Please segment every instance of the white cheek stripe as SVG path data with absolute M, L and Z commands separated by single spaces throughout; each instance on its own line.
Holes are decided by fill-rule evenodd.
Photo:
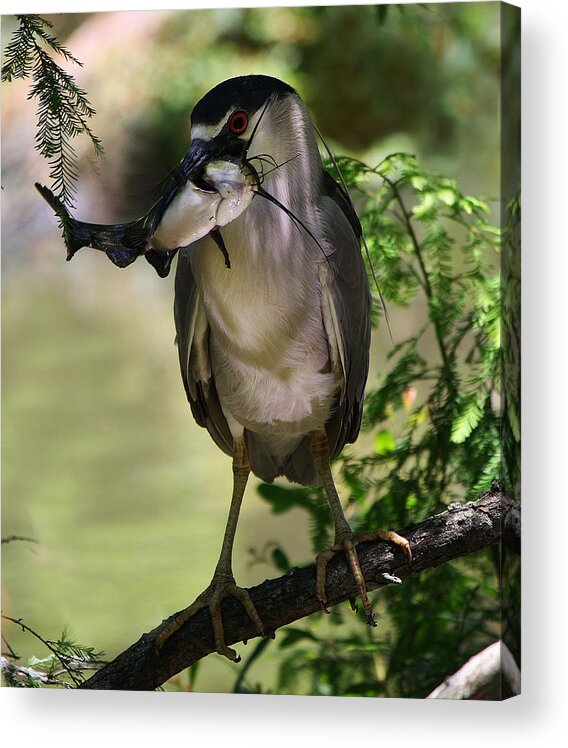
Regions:
M 212 125 L 208 125 L 200 124 L 196 125 L 191 128 L 191 136 L 192 140 L 199 139 L 206 140 L 210 140 L 219 134 L 226 121 L 228 113 L 226 114 L 219 123 Z
M 191 140 L 197 139 L 210 140 L 220 133 L 228 119 L 230 114 L 236 109 L 232 105 L 218 123 L 212 125 L 198 124 L 191 128 Z M 249 122 L 245 131 L 238 136 L 242 139 L 247 139 L 248 135 L 254 127 L 262 111 L 263 107 L 249 118 Z

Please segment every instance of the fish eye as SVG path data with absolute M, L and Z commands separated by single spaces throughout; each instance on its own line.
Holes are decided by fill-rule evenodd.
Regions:
M 230 132 L 236 135 L 242 134 L 246 129 L 248 125 L 249 120 L 248 115 L 245 111 L 241 110 L 236 110 L 231 116 L 229 122 L 229 128 Z

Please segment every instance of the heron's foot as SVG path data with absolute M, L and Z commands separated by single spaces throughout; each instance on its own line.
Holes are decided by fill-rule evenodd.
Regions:
M 232 576 L 214 576 L 210 584 L 196 599 L 189 607 L 179 613 L 167 627 L 161 632 L 156 641 L 156 648 L 158 653 L 167 640 L 193 616 L 203 608 L 209 608 L 214 632 L 216 651 L 230 660 L 239 663 L 240 658 L 235 651 L 227 646 L 225 642 L 221 605 L 222 600 L 228 596 L 233 596 L 241 602 L 249 617 L 253 622 L 259 635 L 266 636 L 263 623 L 247 590 L 237 586 Z
M 327 608 L 327 599 L 325 590 L 328 564 L 337 553 L 344 552 L 357 587 L 358 595 L 361 600 L 367 619 L 367 623 L 371 626 L 376 626 L 376 622 L 368 596 L 365 582 L 356 550 L 357 545 L 363 542 L 382 540 L 388 541 L 400 547 L 410 563 L 412 559 L 412 554 L 408 540 L 395 532 L 378 529 L 354 536 L 352 532 L 345 532 L 336 536 L 335 543 L 330 549 L 319 554 L 316 560 L 316 596 L 321 605 L 324 612 L 329 612 Z M 352 598 L 351 603 L 354 609 L 354 602 Z

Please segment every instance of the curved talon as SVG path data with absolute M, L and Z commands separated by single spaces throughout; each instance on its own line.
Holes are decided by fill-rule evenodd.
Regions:
M 373 611 L 371 611 L 371 612 L 367 614 L 366 619 L 367 624 L 371 627 L 377 627 L 377 624 L 375 616 Z
M 371 603 L 368 597 L 366 586 L 356 549 L 361 542 L 375 541 L 379 539 L 387 541 L 399 546 L 410 564 L 412 557 L 410 545 L 407 539 L 392 531 L 386 531 L 378 529 L 355 536 L 351 533 L 344 533 L 336 539 L 334 544 L 330 549 L 319 554 L 316 559 L 316 596 L 324 613 L 329 613 L 325 590 L 327 574 L 327 568 L 330 560 L 338 553 L 343 551 L 350 568 L 357 590 L 357 595 L 362 602 L 368 625 L 373 627 L 377 626 Z M 352 595 L 349 599 L 352 610 L 357 611 L 356 596 Z M 392 581 L 401 582 L 397 577 L 392 577 Z M 390 575 L 386 575 L 389 582 L 391 579 Z
M 261 619 L 247 590 L 236 585 L 234 581 L 224 581 L 218 582 L 214 579 L 208 588 L 198 596 L 194 602 L 187 608 L 179 613 L 174 619 L 159 635 L 156 640 L 156 652 L 159 653 L 166 641 L 192 617 L 203 608 L 209 608 L 214 635 L 216 652 L 237 664 L 241 659 L 235 650 L 226 646 L 221 609 L 221 603 L 224 598 L 230 595 L 238 599 L 254 624 L 259 635 L 265 636 L 265 630 Z
M 405 555 L 409 564 L 412 562 L 412 553 L 409 541 L 404 537 L 400 535 L 394 531 L 389 531 L 384 534 L 384 539 L 400 547 L 402 551 Z
M 330 460 L 332 456 L 325 428 L 320 428 L 313 432 L 310 444 L 310 451 L 319 472 L 332 514 L 335 527 L 335 541 L 331 549 L 318 555 L 316 561 L 316 598 L 325 608 L 326 598 L 325 590 L 327 566 L 330 559 L 339 551 L 344 551 L 367 617 L 367 622 L 372 626 L 376 625 L 356 549 L 358 543 L 379 538 L 389 541 L 401 547 L 410 564 L 412 557 L 409 541 L 395 532 L 380 529 L 354 537 L 343 511 L 330 466 Z
M 263 637 L 265 637 L 265 630 L 261 619 L 247 590 L 233 584 L 231 591 L 227 594 L 231 594 L 239 600 L 245 609 L 249 617 L 254 623 L 258 633 Z
M 399 547 L 406 557 L 409 564 L 412 562 L 412 553 L 409 541 L 404 537 L 393 531 L 387 531 L 380 529 L 375 530 L 362 533 L 356 538 L 355 543 L 370 542 L 378 540 L 383 540 L 391 543 Z
M 366 587 L 359 560 L 356 551 L 355 544 L 351 538 L 346 538 L 343 542 L 343 547 L 353 576 L 358 589 L 359 595 L 368 621 L 373 618 L 372 607 L 367 594 Z

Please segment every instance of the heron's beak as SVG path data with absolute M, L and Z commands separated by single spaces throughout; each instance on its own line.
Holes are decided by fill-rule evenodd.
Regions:
M 254 195 L 253 188 L 255 184 L 253 176 L 244 163 L 244 144 L 237 143 L 229 146 L 225 143 L 195 139 L 179 167 L 179 175 L 184 183 L 167 208 L 150 240 L 152 247 L 164 251 L 189 245 L 215 230 L 230 223 L 240 216 L 250 204 Z
M 208 166 L 213 163 L 226 161 L 241 167 L 244 161 L 245 149 L 245 144 L 240 142 L 227 142 L 219 138 L 209 140 L 199 139 L 193 140 L 180 166 L 180 175 L 184 181 L 188 181 L 208 192 L 207 185 L 202 183 Z M 209 185 L 210 190 L 214 185 Z

